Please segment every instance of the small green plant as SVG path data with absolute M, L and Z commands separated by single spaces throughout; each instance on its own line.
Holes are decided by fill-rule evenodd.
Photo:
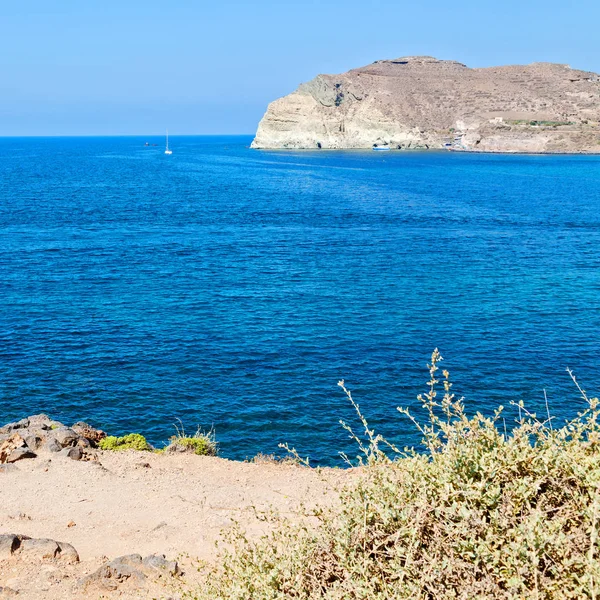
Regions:
M 149 451 L 153 450 L 152 446 L 147 441 L 143 435 L 135 433 L 131 433 L 122 437 L 109 436 L 99 441 L 99 445 L 100 449 L 110 451 L 122 451 L 126 450 Z
M 180 426 L 175 425 L 176 434 L 169 439 L 169 443 L 162 451 L 166 453 L 175 453 L 177 452 L 190 453 L 201 456 L 217 456 L 218 449 L 213 430 L 206 433 L 199 428 L 193 436 L 188 436 L 180 419 Z

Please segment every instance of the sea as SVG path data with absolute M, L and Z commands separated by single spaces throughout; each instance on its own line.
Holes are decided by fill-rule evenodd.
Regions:
M 284 455 L 278 444 L 288 444 L 315 464 L 343 466 L 340 451 L 355 457 L 358 448 L 340 421 L 362 434 L 362 426 L 338 382 L 343 379 L 373 429 L 402 447 L 420 445 L 420 434 L 396 407 L 409 407 L 419 419 L 423 415 L 417 395 L 427 390 L 427 364 L 435 347 L 443 354 L 457 397 L 463 397 L 467 412 L 489 415 L 501 404 L 506 427 L 514 425 L 520 400 L 543 421 L 550 414 L 556 427 L 587 406 L 566 369 L 570 367 L 589 396 L 600 394 L 600 156 L 494 155 L 450 152 L 272 151 L 249 149 L 252 137 L 170 137 L 173 155 L 165 156 L 163 137 L 0 138 L 0 423 L 42 412 L 67 424 L 82 420 L 116 435 L 139 431 L 159 448 L 178 429 L 213 431 L 223 457 L 244 461 L 260 453 Z

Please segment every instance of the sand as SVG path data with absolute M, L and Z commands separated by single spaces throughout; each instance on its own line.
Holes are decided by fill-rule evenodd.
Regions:
M 68 565 L 59 560 L 26 560 L 16 554 L 0 563 L 0 587 L 20 592 L 14 598 L 118 598 L 179 597 L 180 590 L 198 583 L 194 559 L 217 560 L 216 540 L 237 520 L 254 538 L 265 532 L 266 525 L 255 517 L 255 512 L 273 508 L 292 519 L 301 519 L 299 507 L 336 502 L 335 488 L 347 478 L 349 471 L 324 469 L 320 471 L 292 465 L 264 463 L 259 464 L 235 462 L 219 458 L 188 455 L 161 455 L 145 452 L 110 452 L 94 451 L 97 461 L 76 461 L 62 456 L 40 454 L 37 459 L 22 459 L 6 472 L 0 472 L 0 534 L 10 533 L 71 543 L 79 553 L 81 563 Z M 129 579 L 109 590 L 95 584 L 82 588 L 78 581 L 111 559 L 134 553 L 142 555 L 163 554 L 170 560 L 177 559 L 185 574 L 181 577 L 150 578 L 141 585 Z M 11 597 L 11 591 L 0 591 L 0 598 Z

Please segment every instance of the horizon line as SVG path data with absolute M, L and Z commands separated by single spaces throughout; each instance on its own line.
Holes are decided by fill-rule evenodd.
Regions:
M 21 138 L 63 138 L 68 137 L 72 138 L 87 137 L 165 137 L 165 133 L 139 134 L 95 134 L 88 133 L 84 134 L 22 134 L 6 135 L 0 134 L 0 139 Z M 255 132 L 251 133 L 228 133 L 206 134 L 199 133 L 189 134 L 175 134 L 169 133 L 169 137 L 231 137 L 256 136 Z

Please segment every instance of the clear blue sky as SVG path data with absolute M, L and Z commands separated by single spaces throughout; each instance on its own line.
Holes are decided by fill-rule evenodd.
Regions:
M 202 0 L 7 0 L 0 3 L 0 135 L 160 134 L 167 126 L 173 134 L 253 133 L 269 101 L 294 90 L 298 84 L 320 73 L 336 73 L 380 59 L 424 53 L 477 66 L 542 61 L 564 62 L 581 69 L 600 71 L 600 2 L 596 0 L 547 1 L 541 0 L 434 0 L 414 2 L 351 0 L 217 0 L 208 3 Z

